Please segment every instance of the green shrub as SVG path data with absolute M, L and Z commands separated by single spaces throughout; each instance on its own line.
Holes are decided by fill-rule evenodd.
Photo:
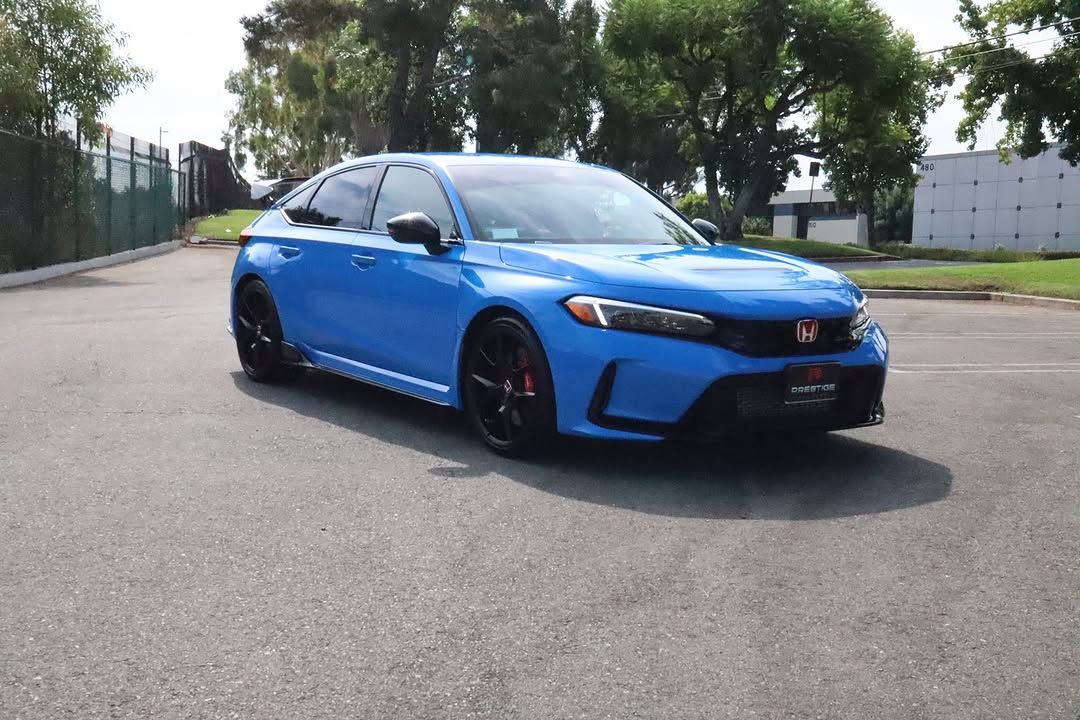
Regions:
M 768 217 L 747 217 L 743 219 L 742 230 L 745 235 L 768 236 L 772 234 L 772 224 Z
M 715 221 L 714 214 L 709 204 L 707 196 L 702 193 L 689 193 L 678 200 L 674 205 L 682 214 L 691 219 L 700 218 Z

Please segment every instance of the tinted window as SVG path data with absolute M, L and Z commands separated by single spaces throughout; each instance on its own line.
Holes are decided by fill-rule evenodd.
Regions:
M 386 222 L 395 216 L 410 212 L 424 212 L 438 224 L 442 237 L 449 239 L 451 232 L 456 228 L 452 213 L 439 184 L 430 174 L 417 168 L 398 166 L 392 166 L 388 168 L 377 198 L 372 226 L 373 230 L 386 231 Z
M 522 164 L 452 166 L 448 171 L 468 211 L 478 239 L 505 242 L 708 245 L 707 241 L 665 203 L 622 174 L 608 170 L 573 164 Z
M 332 227 L 355 228 L 364 228 L 365 213 L 373 182 L 377 173 L 377 168 L 373 166 L 351 170 L 333 175 L 325 180 L 315 194 L 304 214 L 304 219 L 293 221 Z
M 288 200 L 283 209 L 291 221 L 298 223 L 305 223 L 306 212 L 310 201 L 318 185 L 317 183 L 302 191 Z

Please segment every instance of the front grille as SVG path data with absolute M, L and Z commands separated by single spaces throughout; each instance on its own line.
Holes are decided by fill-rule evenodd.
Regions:
M 876 366 L 841 367 L 838 382 L 838 397 L 834 400 L 795 404 L 785 404 L 786 374 L 777 373 L 731 376 L 714 383 L 696 404 L 688 420 L 698 431 L 708 434 L 723 434 L 735 431 L 747 431 L 844 427 L 862 424 L 872 420 L 881 399 L 884 381 L 884 369 Z
M 820 319 L 817 340 L 811 343 L 799 343 L 795 331 L 798 320 L 771 321 L 745 320 L 720 317 L 710 317 L 717 328 L 708 339 L 712 343 L 746 356 L 755 357 L 780 357 L 822 355 L 848 352 L 858 346 L 858 339 L 852 336 L 850 325 L 852 317 Z

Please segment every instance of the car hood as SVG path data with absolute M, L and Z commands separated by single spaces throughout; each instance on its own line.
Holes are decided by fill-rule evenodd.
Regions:
M 705 246 L 586 245 L 508 244 L 501 247 L 501 259 L 507 266 L 589 282 L 646 289 L 737 292 L 741 291 L 830 290 L 851 290 L 855 287 L 845 276 L 824 266 L 784 254 L 729 245 Z

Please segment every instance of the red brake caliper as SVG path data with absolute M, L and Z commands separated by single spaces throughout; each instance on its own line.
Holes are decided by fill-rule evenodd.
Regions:
M 535 386 L 533 374 L 528 368 L 530 367 L 529 361 L 527 355 L 522 359 L 522 363 L 517 370 L 523 371 L 522 375 L 523 379 L 524 392 L 531 393 L 535 392 Z

